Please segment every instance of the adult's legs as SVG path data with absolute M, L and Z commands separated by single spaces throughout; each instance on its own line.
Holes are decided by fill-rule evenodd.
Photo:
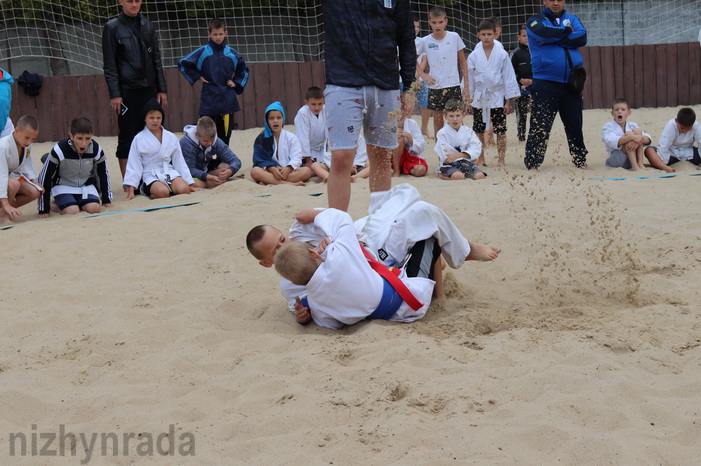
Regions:
M 530 99 L 529 95 L 519 97 L 516 101 L 517 127 L 517 132 L 519 141 L 525 141 L 526 137 L 526 122 L 528 114 L 528 107 Z
M 329 207 L 345 211 L 347 211 L 350 202 L 351 186 L 350 174 L 353 166 L 353 162 L 355 154 L 355 149 L 339 150 L 332 151 L 332 157 L 330 170 L 328 180 L 328 186 L 327 190 Z M 368 146 L 368 161 L 371 162 L 370 146 Z
M 559 98 L 556 92 L 551 89 L 551 84 L 536 81 L 533 86 L 532 97 L 531 117 L 529 131 L 525 149 L 525 155 L 524 162 L 527 169 L 536 169 L 543 163 L 552 126 L 559 107 Z M 537 89 L 534 87 L 538 85 Z
M 560 117 L 564 127 L 568 143 L 569 151 L 572 157 L 574 165 L 578 168 L 587 167 L 586 158 L 588 151 L 585 146 L 583 134 L 583 97 L 580 95 L 574 95 L 566 91 L 561 95 L 559 109 Z

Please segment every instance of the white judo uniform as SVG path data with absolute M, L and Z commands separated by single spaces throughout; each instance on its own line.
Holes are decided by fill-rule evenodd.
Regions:
M 425 159 L 423 153 L 425 150 L 425 140 L 422 133 L 418 123 L 411 118 L 405 118 L 403 126 L 403 130 L 411 134 L 413 141 L 412 145 L 407 148 L 411 155 Z
M 418 242 L 435 237 L 449 266 L 456 268 L 460 267 L 470 252 L 469 243 L 446 214 L 439 208 L 422 200 L 418 191 L 407 182 L 392 187 L 389 191 L 370 193 L 369 215 L 354 222 L 356 241 L 365 244 L 368 251 L 384 264 L 389 266 L 402 262 L 410 249 Z M 315 245 L 326 236 L 325 232 L 314 223 L 306 224 L 294 222 L 290 229 L 289 236 L 291 240 L 308 242 Z M 305 287 L 296 285 L 281 277 L 280 282 L 280 290 L 287 301 L 290 311 L 294 312 L 295 297 L 305 298 L 307 292 Z
M 172 180 L 179 176 L 190 186 L 194 182 L 182 153 L 178 138 L 170 131 L 163 129 L 161 143 L 148 129 L 146 127 L 134 137 L 131 145 L 123 185 L 137 187 L 142 179 L 145 185 L 149 185 L 155 181 L 159 181 L 169 185 Z
M 283 129 L 280 134 L 279 141 L 274 141 L 274 156 L 282 167 L 290 166 L 294 169 L 299 168 L 302 164 L 302 154 L 300 142 L 296 135 L 288 131 Z
M 318 116 L 314 114 L 307 105 L 303 105 L 298 112 L 294 120 L 296 135 L 299 139 L 302 157 L 310 156 L 313 161 L 323 162 L 327 138 L 326 129 L 325 113 L 323 110 Z
M 614 119 L 603 125 L 602 132 L 602 140 L 605 144 L 608 155 L 606 162 L 606 166 L 615 168 L 620 167 L 630 168 L 630 163 L 628 163 L 627 155 L 622 150 L 622 146 L 618 146 L 618 140 L 627 132 L 639 127 L 637 123 L 629 121 L 626 122 L 625 131 L 621 127 Z M 643 131 L 643 135 L 647 137 L 652 141 L 652 137 L 647 133 Z
M 30 155 L 32 145 L 28 146 L 24 151 L 24 156 L 21 161 L 14 138 L 11 133 L 0 139 L 0 198 L 8 199 L 8 183 L 9 179 L 19 179 L 23 177 L 28 180 L 37 179 L 37 175 Z
M 665 164 L 668 164 L 671 156 L 681 161 L 690 161 L 693 157 L 693 148 L 695 142 L 697 147 L 701 146 L 701 124 L 697 120 L 690 131 L 686 133 L 681 133 L 678 128 L 675 119 L 671 119 L 666 125 L 663 130 L 657 147 L 658 153 Z
M 521 97 L 521 95 L 513 67 L 508 54 L 499 41 L 495 41 L 494 46 L 488 59 L 481 42 L 477 44 L 473 52 L 469 54 L 467 61 L 468 69 L 468 82 L 470 94 L 473 98 L 472 107 L 482 109 L 483 122 L 490 126 L 490 109 L 504 107 L 505 100 Z
M 465 126 L 461 126 L 457 131 L 447 124 L 437 133 L 435 149 L 438 156 L 440 164 L 436 171 L 440 174 L 440 166 L 448 165 L 445 161 L 448 156 L 456 152 L 461 152 L 469 154 L 469 160 L 473 161 L 477 159 L 481 153 L 482 145 L 476 134 L 469 128 Z
M 335 209 L 327 209 L 315 217 L 314 224 L 333 241 L 320 256 L 324 259 L 307 285 L 307 297 L 314 321 L 319 326 L 336 329 L 353 324 L 370 316 L 380 303 L 384 290 L 384 279 L 370 267 L 360 247 L 350 215 Z M 405 302 L 401 303 L 398 310 L 388 320 L 404 322 L 411 322 L 424 316 L 430 303 L 435 282 L 429 279 L 420 277 L 408 277 L 402 272 L 399 278 L 423 305 L 416 312 Z
M 8 117 L 5 123 L 4 127 L 0 133 L 0 138 L 4 137 L 12 133 L 14 129 L 14 125 L 11 119 Z

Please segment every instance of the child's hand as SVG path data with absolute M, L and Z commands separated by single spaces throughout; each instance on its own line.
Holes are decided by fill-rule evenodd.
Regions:
M 291 166 L 287 166 L 282 169 L 281 170 L 282 179 L 285 180 L 286 180 L 290 173 L 292 173 L 293 169 Z
M 511 114 L 513 112 L 514 104 L 513 99 L 508 99 L 505 106 L 504 110 L 504 114 L 507 115 Z
M 308 307 L 303 306 L 298 296 L 294 298 L 296 299 L 295 308 L 295 317 L 297 322 L 301 324 L 305 324 L 311 321 L 311 314 Z
M 424 73 L 423 76 L 424 81 L 429 85 L 435 85 L 437 82 L 437 80 L 432 76 L 430 74 Z
M 317 247 L 317 251 L 320 256 L 325 250 L 332 242 L 330 238 L 328 237 L 324 237 L 319 243 Z
M 107 208 L 111 208 L 113 205 L 110 203 L 105 203 L 107 204 L 103 204 L 103 207 Z
M 40 214 L 37 216 L 41 219 L 44 219 L 48 218 L 50 214 L 49 213 L 43 213 L 45 214 Z
M 228 87 L 233 88 L 237 87 L 236 86 L 236 83 L 234 81 L 230 80 L 229 79 L 226 83 Z
M 207 81 L 202 75 L 199 80 L 203 83 L 209 83 L 209 81 Z
M 299 222 L 303 224 L 308 224 L 312 223 L 317 215 L 323 211 L 310 208 L 304 208 L 298 212 L 295 218 Z

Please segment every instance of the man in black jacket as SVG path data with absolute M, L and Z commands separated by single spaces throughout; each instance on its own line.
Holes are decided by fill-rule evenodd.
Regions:
M 325 106 L 329 143 L 332 154 L 332 160 L 328 186 L 329 207 L 347 211 L 350 200 L 350 175 L 360 130 L 364 129 L 370 168 L 370 192 L 390 190 L 391 184 L 391 150 L 397 147 L 397 119 L 400 102 L 400 70 L 404 91 L 409 91 L 415 78 L 416 53 L 413 19 L 409 0 L 323 0 L 323 7 L 325 34 L 325 65 L 326 73 Z
M 116 154 L 119 161 L 121 172 L 124 177 L 131 142 L 140 124 L 141 109 L 151 98 L 156 98 L 164 108 L 167 104 L 167 89 L 155 27 L 151 22 L 139 13 L 143 0 L 118 0 L 123 10 L 119 16 L 107 22 L 104 28 L 102 42 L 104 63 L 103 68 L 110 96 L 110 108 L 118 114 L 119 135 Z

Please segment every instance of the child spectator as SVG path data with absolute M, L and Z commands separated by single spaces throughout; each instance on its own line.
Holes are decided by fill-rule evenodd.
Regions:
M 323 89 L 312 85 L 307 91 L 305 95 L 304 106 L 300 108 L 294 120 L 296 130 L 296 134 L 300 142 L 304 167 L 311 167 L 313 162 L 324 162 L 324 154 L 326 146 L 326 126 L 325 113 L 323 112 L 324 104 L 324 98 Z
M 605 165 L 616 168 L 620 167 L 635 170 L 645 170 L 644 157 L 648 158 L 653 167 L 671 173 L 674 169 L 666 165 L 660 158 L 653 147 L 648 147 L 651 143 L 651 136 L 643 131 L 636 122 L 627 121 L 632 111 L 626 99 L 617 99 L 613 102 L 611 114 L 614 120 L 605 124 L 602 129 L 602 139 L 605 144 L 608 155 Z
M 38 201 L 38 210 L 40 218 L 47 218 L 52 210 L 65 214 L 75 215 L 82 210 L 93 215 L 100 212 L 100 197 L 104 207 L 111 207 L 112 194 L 108 169 L 104 152 L 98 143 L 92 139 L 93 129 L 90 120 L 81 117 L 72 120 L 68 137 L 58 142 L 47 156 L 40 174 L 39 181 L 45 190 Z M 54 205 L 50 202 L 54 197 Z
M 422 38 L 421 48 L 417 50 L 417 54 L 426 53 L 430 74 L 425 72 L 421 73 L 421 78 L 425 80 L 429 87 L 428 108 L 433 111 L 434 125 L 434 135 L 443 127 L 443 111 L 448 99 L 466 100 L 470 97 L 467 88 L 461 91 L 460 86 L 461 75 L 466 84 L 468 80 L 468 70 L 464 51 L 465 44 L 457 33 L 445 30 L 448 24 L 447 14 L 442 7 L 433 7 L 429 13 L 429 22 L 433 33 Z
M 307 167 L 302 167 L 302 155 L 299 140 L 295 134 L 283 129 L 285 118 L 284 110 L 280 102 L 274 102 L 267 107 L 265 111 L 264 131 L 259 134 L 254 143 L 253 164 L 251 171 L 251 177 L 260 184 L 290 184 L 301 186 L 311 177 L 312 173 L 311 169 Z
M 521 96 L 516 99 L 517 132 L 519 141 L 526 141 L 526 123 L 528 111 L 530 103 L 530 87 L 533 82 L 533 78 L 530 53 L 528 46 L 528 38 L 525 23 L 520 28 L 518 36 L 518 46 L 511 58 L 512 65 L 521 91 Z
M 513 100 L 521 95 L 516 80 L 514 71 L 507 54 L 502 45 L 494 42 L 496 27 L 492 20 L 483 20 L 479 26 L 479 33 L 480 45 L 469 55 L 468 60 L 469 91 L 473 99 L 471 104 L 474 112 L 473 129 L 482 143 L 482 149 L 476 165 L 486 165 L 484 157 L 485 131 L 491 122 L 497 136 L 498 166 L 505 166 L 506 140 L 506 116 L 513 110 Z
M 428 86 L 421 76 L 423 73 L 428 71 L 428 63 L 425 52 L 417 55 L 416 75 L 415 88 L 415 93 L 419 110 L 421 115 L 421 134 L 429 138 L 431 138 L 428 132 L 428 123 L 431 116 L 431 110 L 427 108 L 428 102 Z M 415 34 L 415 47 L 418 52 L 424 39 L 420 36 L 421 28 L 421 23 L 418 15 L 413 12 L 413 19 Z
M 43 191 L 43 187 L 38 183 L 36 174 L 31 157 L 31 145 L 39 135 L 39 128 L 37 120 L 31 116 L 23 116 L 18 121 L 17 126 L 11 134 L 0 139 L 0 225 L 11 223 L 16 218 L 22 215 L 20 207 L 38 198 Z
M 127 188 L 127 200 L 133 199 L 135 195 L 135 189 L 140 186 L 141 193 L 154 199 L 166 198 L 172 195 L 189 194 L 194 183 L 182 153 L 177 137 L 162 126 L 164 122 L 164 112 L 162 107 L 153 98 L 142 109 L 144 128 L 135 136 L 130 149 L 124 183 Z
M 423 155 L 425 148 L 425 141 L 419 126 L 411 117 L 411 108 L 407 106 L 402 107 L 403 112 L 398 122 L 398 129 L 397 134 L 399 146 L 393 151 L 393 160 L 394 176 L 398 176 L 401 174 L 409 174 L 416 177 L 421 177 L 425 176 L 428 170 L 428 165 Z
M 367 153 L 365 140 L 363 136 L 359 134 L 358 139 L 358 146 L 355 155 L 352 168 L 350 174 L 352 183 L 358 178 L 367 178 L 369 175 L 369 167 L 367 167 Z M 312 172 L 317 176 L 325 183 L 327 184 L 330 171 L 332 157 L 330 152 L 326 151 L 324 154 L 323 161 L 317 161 L 312 163 L 311 168 Z
M 445 125 L 437 134 L 435 150 L 439 158 L 440 165 L 437 170 L 440 178 L 445 180 L 452 179 L 456 180 L 468 178 L 476 180 L 485 178 L 486 174 L 479 169 L 472 161 L 478 158 L 482 149 L 482 145 L 479 139 L 471 129 L 462 125 L 465 115 L 465 104 L 458 100 L 451 100 L 446 103 L 444 112 L 446 121 Z
M 215 121 L 219 138 L 228 146 L 234 125 L 234 113 L 241 110 L 236 96 L 242 94 L 247 83 L 249 75 L 248 68 L 244 60 L 236 50 L 226 44 L 227 30 L 223 20 L 214 17 L 208 24 L 208 44 L 199 48 L 179 61 L 179 69 L 188 82 L 193 86 L 199 79 L 202 84 L 199 116 L 208 116 Z
M 205 188 L 210 189 L 220 185 L 229 180 L 236 174 L 241 167 L 241 161 L 223 140 L 217 137 L 217 128 L 215 123 L 208 115 L 199 119 L 196 125 L 188 125 L 182 130 L 186 133 L 180 140 L 180 148 L 194 182 L 193 187 L 198 188 Z
M 495 46 L 504 46 L 499 40 L 502 30 L 502 24 L 500 18 L 493 16 L 488 19 L 494 22 L 495 26 L 495 32 L 494 39 Z M 485 133 L 485 143 L 483 143 L 483 146 L 492 146 L 496 145 L 494 137 L 494 129 L 493 125 L 489 125 Z M 481 42 L 478 42 L 476 48 L 481 47 Z
M 11 86 L 14 81 L 13 77 L 6 71 L 0 68 L 0 129 L 0 137 L 4 137 L 10 134 L 14 128 L 9 116 L 10 112 L 12 97 L 12 91 Z
M 701 158 L 699 154 L 699 146 L 701 143 L 701 125 L 696 119 L 696 115 L 693 109 L 685 107 L 678 111 L 677 117 L 669 121 L 664 128 L 661 134 L 657 151 L 662 162 L 668 165 L 671 165 L 680 161 L 689 161 L 696 165 L 701 165 Z

